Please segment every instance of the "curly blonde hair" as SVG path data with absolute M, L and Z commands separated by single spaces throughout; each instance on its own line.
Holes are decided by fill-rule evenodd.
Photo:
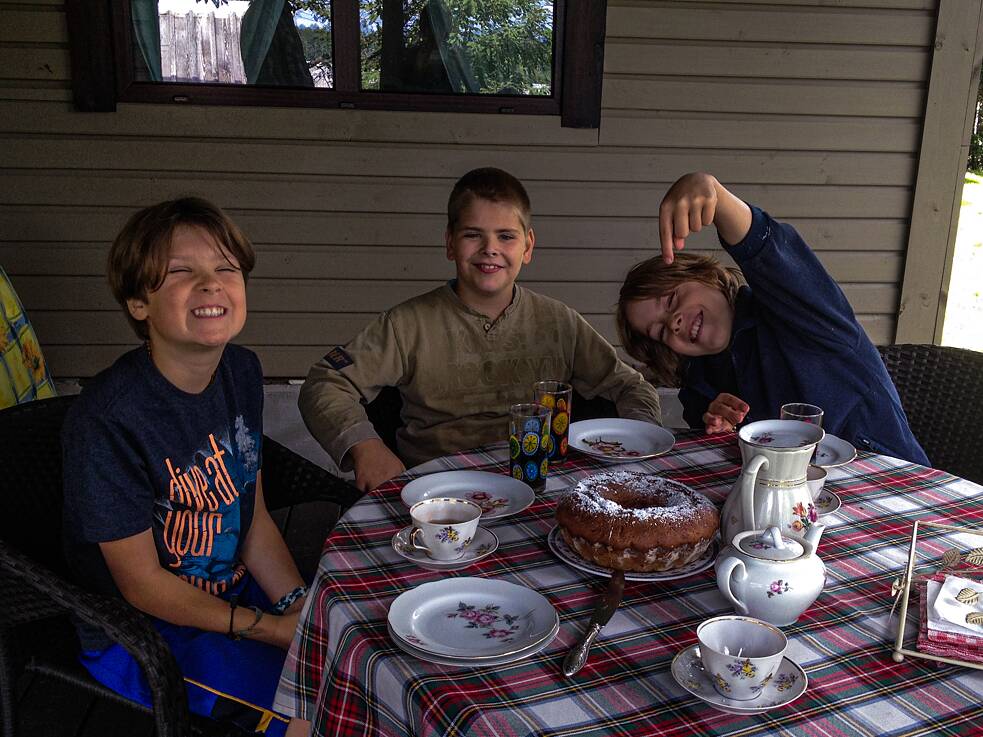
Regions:
M 617 326 L 622 345 L 629 356 L 644 363 L 650 370 L 655 384 L 661 386 L 679 386 L 685 366 L 684 359 L 662 343 L 631 330 L 626 313 L 627 305 L 638 300 L 663 297 L 684 282 L 694 281 L 721 291 L 733 308 L 739 288 L 746 282 L 738 269 L 725 266 L 711 256 L 686 253 L 677 253 L 672 264 L 666 264 L 660 255 L 637 264 L 628 272 L 620 291 L 616 314 Z

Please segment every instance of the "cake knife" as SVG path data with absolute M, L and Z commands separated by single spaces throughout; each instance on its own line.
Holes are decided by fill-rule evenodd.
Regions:
M 588 628 L 583 637 L 568 653 L 563 664 L 563 672 L 565 676 L 570 677 L 579 671 L 586 662 L 589 650 L 594 640 L 602 628 L 611 618 L 621 602 L 625 583 L 625 576 L 624 571 L 616 570 L 612 574 L 603 598 L 597 604 L 592 615 Z

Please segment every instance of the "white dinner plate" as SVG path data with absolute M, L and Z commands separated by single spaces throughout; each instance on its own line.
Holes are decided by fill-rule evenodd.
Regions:
M 808 678 L 803 669 L 788 657 L 784 657 L 774 676 L 755 699 L 748 701 L 731 699 L 720 695 L 714 688 L 710 675 L 705 671 L 699 656 L 699 646 L 695 644 L 686 648 L 676 655 L 671 665 L 672 676 L 686 691 L 716 709 L 727 713 L 745 715 L 759 714 L 788 705 L 801 696 L 807 690 Z
M 634 461 L 648 459 L 661 455 L 671 450 L 675 442 L 675 436 L 663 427 L 652 423 L 631 419 L 605 418 L 574 422 L 570 424 L 568 444 L 582 453 L 601 460 L 613 462 Z
M 550 602 L 539 593 L 528 588 L 500 580 L 470 577 L 456 577 L 423 584 L 402 594 L 394 600 L 389 610 L 388 621 L 397 636 L 417 649 L 443 657 L 472 659 L 504 656 L 523 651 L 548 637 L 558 622 L 557 612 Z
M 493 553 L 498 547 L 499 541 L 496 535 L 491 531 L 479 526 L 470 545 L 467 546 L 461 558 L 449 561 L 440 561 L 430 558 L 426 552 L 411 547 L 409 540 L 413 525 L 401 529 L 392 539 L 392 547 L 401 556 L 428 570 L 459 570 L 467 567 Z
M 823 468 L 829 468 L 841 466 L 851 462 L 857 457 L 857 451 L 852 444 L 836 436 L 826 433 L 824 439 L 819 443 L 812 463 Z
M 422 476 L 407 483 L 402 490 L 401 499 L 407 507 L 429 498 L 449 497 L 470 500 L 482 508 L 482 519 L 496 519 L 506 517 L 522 511 L 534 501 L 535 495 L 531 488 L 525 483 L 505 474 L 480 471 L 445 471 Z
M 668 581 L 687 577 L 710 568 L 713 564 L 719 548 L 716 538 L 701 556 L 687 565 L 678 568 L 665 571 L 647 572 L 625 572 L 625 581 Z M 548 536 L 548 545 L 555 555 L 569 565 L 585 572 L 604 577 L 612 576 L 612 570 L 597 565 L 584 559 L 574 550 L 568 546 L 561 534 L 558 526 L 554 526 Z
M 502 666 L 520 661 L 542 651 L 552 642 L 559 630 L 559 621 L 548 636 L 540 642 L 520 651 L 503 656 L 488 658 L 458 658 L 442 657 L 416 648 L 411 644 L 402 640 L 394 631 L 390 625 L 388 628 L 390 637 L 397 648 L 409 655 L 429 663 L 451 667 L 483 667 Z

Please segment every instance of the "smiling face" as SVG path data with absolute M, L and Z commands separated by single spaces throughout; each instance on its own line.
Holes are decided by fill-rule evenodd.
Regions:
M 516 207 L 510 203 L 493 201 L 475 197 L 464 209 L 453 231 L 448 230 L 445 235 L 447 258 L 455 262 L 457 273 L 457 292 L 462 302 L 494 319 L 511 303 L 513 285 L 523 264 L 530 263 L 535 241 L 533 230 L 525 228 Z
M 734 311 L 723 292 L 719 290 L 696 281 L 685 281 L 665 295 L 631 301 L 626 305 L 624 310 L 626 321 L 632 330 L 662 344 L 679 355 L 690 356 L 712 355 L 723 351 L 730 342 L 734 316 Z
M 236 258 L 222 250 L 213 236 L 206 230 L 197 226 L 179 225 L 173 230 L 163 283 L 143 299 L 135 298 L 127 300 L 127 308 L 134 319 L 146 322 L 151 348 L 155 361 L 178 361 L 198 355 L 221 354 L 223 347 L 240 333 L 246 318 L 245 281 Z

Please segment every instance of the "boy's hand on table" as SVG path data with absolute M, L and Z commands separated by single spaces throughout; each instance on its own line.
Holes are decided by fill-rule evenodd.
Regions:
M 702 418 L 705 424 L 705 430 L 707 434 L 713 434 L 733 431 L 739 423 L 743 421 L 750 409 L 748 404 L 739 398 L 729 393 L 720 393 L 710 404 L 707 411 Z
M 366 492 L 373 490 L 389 479 L 399 475 L 405 471 L 405 467 L 398 457 L 390 451 L 381 439 L 375 438 L 356 443 L 350 450 L 355 471 L 355 484 L 361 491 Z

